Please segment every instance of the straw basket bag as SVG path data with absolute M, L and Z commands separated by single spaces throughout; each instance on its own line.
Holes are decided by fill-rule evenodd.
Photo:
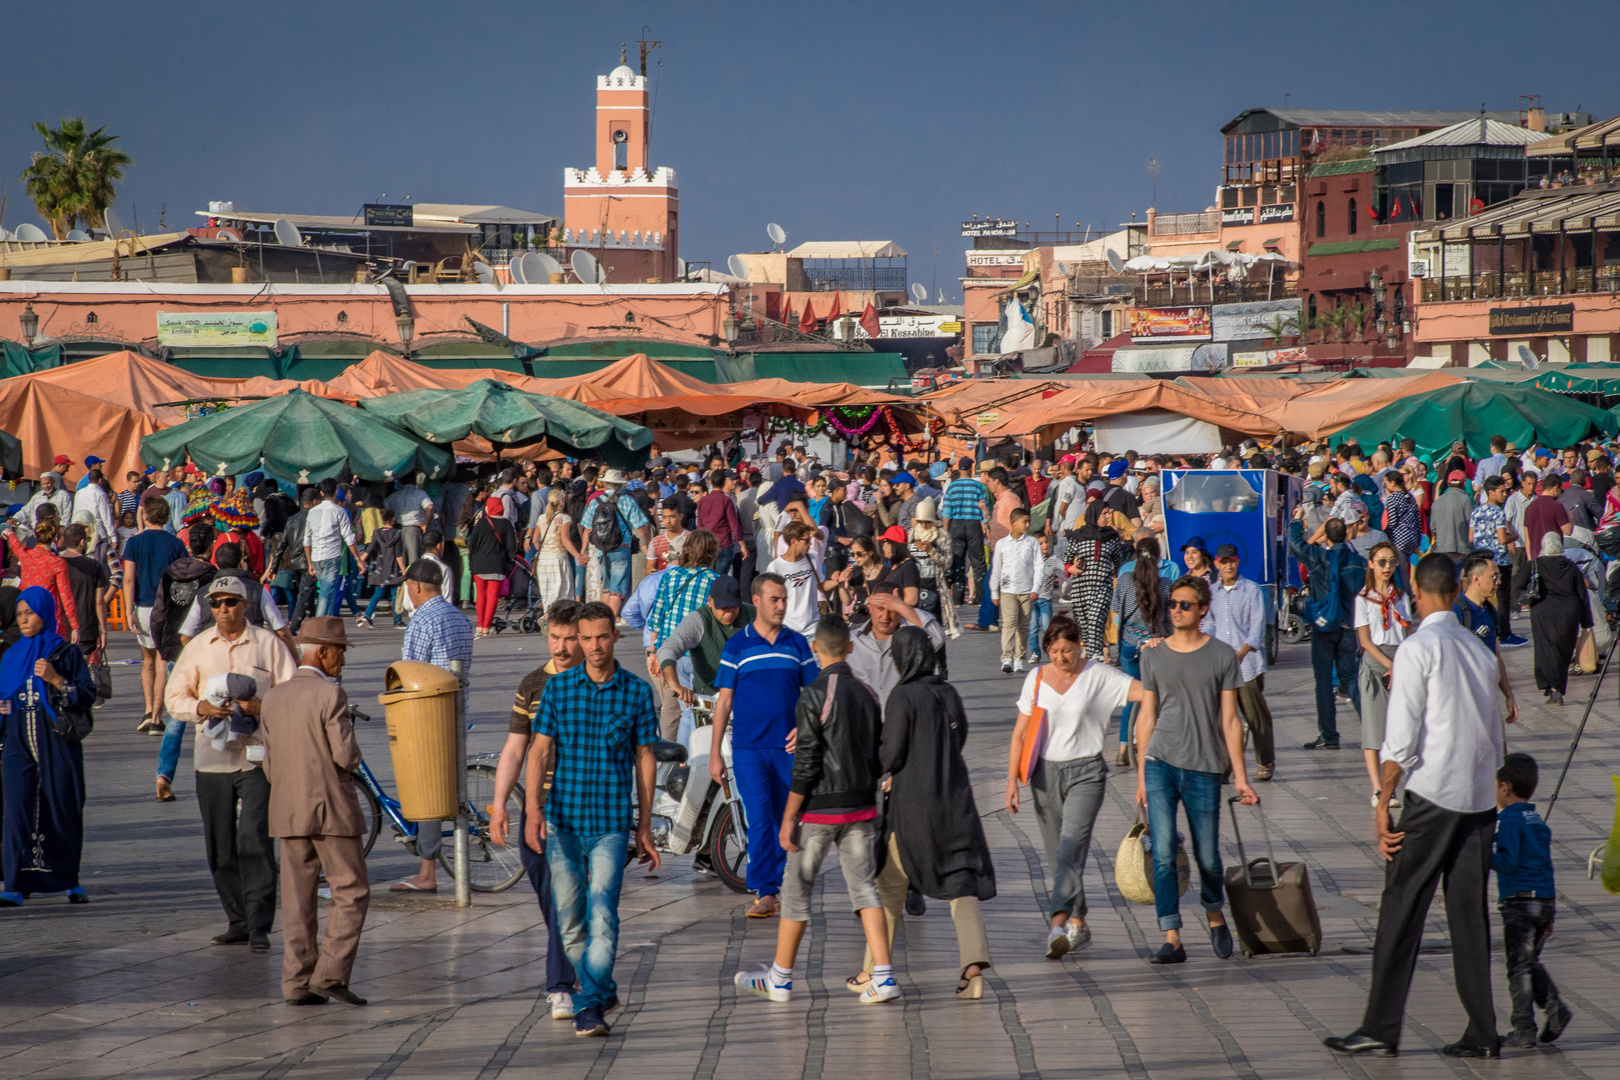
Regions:
M 1150 905 L 1155 902 L 1153 887 L 1153 864 L 1148 826 L 1143 820 L 1139 808 L 1135 821 L 1118 848 L 1114 869 L 1116 885 L 1123 898 L 1138 904 Z M 1178 896 L 1185 893 L 1190 883 L 1190 869 L 1185 847 L 1177 849 L 1176 860 L 1178 883 Z

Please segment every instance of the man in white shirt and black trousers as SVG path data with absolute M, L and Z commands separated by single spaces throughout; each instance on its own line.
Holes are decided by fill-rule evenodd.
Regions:
M 1487 907 L 1496 813 L 1496 772 L 1503 759 L 1503 722 L 1517 719 L 1512 707 L 1504 719 L 1497 700 L 1497 658 L 1451 613 L 1456 591 L 1455 567 L 1445 554 L 1432 553 L 1421 560 L 1413 576 L 1416 607 L 1421 621 L 1396 654 L 1388 704 L 1379 801 L 1375 817 L 1380 850 L 1388 862 L 1375 942 L 1371 987 L 1362 1025 L 1351 1035 L 1324 1039 L 1329 1050 L 1392 1056 L 1397 1052 L 1405 1007 L 1426 917 L 1436 887 L 1444 877 L 1446 914 L 1452 942 L 1454 981 L 1470 1022 L 1461 1039 L 1441 1051 L 1451 1057 L 1496 1058 L 1501 1055 L 1491 988 L 1491 942 Z M 1390 799 L 1404 775 L 1406 792 L 1400 832 L 1393 830 Z

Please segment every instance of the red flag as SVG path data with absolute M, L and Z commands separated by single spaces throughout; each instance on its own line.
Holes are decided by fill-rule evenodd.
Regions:
M 790 324 L 790 298 L 788 293 L 784 292 L 779 295 L 779 308 L 777 317 L 779 322 Z
M 877 311 L 871 301 L 868 302 L 858 323 L 871 339 L 877 339 L 880 335 L 880 321 Z
M 817 322 L 809 295 L 807 296 L 798 326 L 800 332 L 807 335 L 815 332 L 817 328 Z
M 835 290 L 830 309 L 825 313 L 824 317 L 829 323 L 838 318 L 841 314 L 841 291 Z

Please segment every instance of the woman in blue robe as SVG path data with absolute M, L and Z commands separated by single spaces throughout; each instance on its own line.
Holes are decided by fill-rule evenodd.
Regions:
M 62 738 L 51 728 L 58 708 L 90 709 L 95 701 L 94 683 L 81 652 L 58 635 L 55 597 L 46 589 L 35 587 L 21 591 L 16 607 L 16 624 L 22 636 L 0 656 L 0 730 L 4 745 L 0 755 L 4 805 L 3 835 L 0 839 L 0 867 L 4 874 L 4 892 L 0 892 L 0 906 L 21 906 L 28 893 L 68 892 L 70 902 L 83 903 L 87 899 L 79 881 L 85 790 L 82 744 Z

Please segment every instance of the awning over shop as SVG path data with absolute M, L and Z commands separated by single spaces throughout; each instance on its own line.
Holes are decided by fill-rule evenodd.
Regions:
M 1115 349 L 1110 366 L 1114 372 L 1163 373 L 1207 371 L 1219 371 L 1229 366 L 1227 345 L 1223 343 L 1206 343 L 1177 346 L 1156 345 L 1150 346 L 1126 346 Z
M 1412 437 L 1419 453 L 1436 455 L 1446 452 L 1456 440 L 1463 440 L 1471 457 L 1484 457 L 1490 452 L 1489 439 L 1497 434 L 1522 447 L 1538 442 L 1553 446 L 1569 446 L 1593 434 L 1612 436 L 1620 429 L 1620 419 L 1610 412 L 1550 391 L 1470 380 L 1414 397 L 1407 396 L 1333 433 L 1331 443 L 1354 440 L 1365 446 Z
M 1410 235 L 1414 243 L 1446 243 L 1503 238 L 1522 238 L 1533 232 L 1537 234 L 1556 233 L 1562 223 L 1568 228 L 1612 230 L 1620 227 L 1620 189 L 1613 186 L 1579 186 L 1570 188 L 1525 191 L 1517 197 L 1466 217 L 1454 219 L 1431 228 L 1415 231 Z
M 1282 427 L 1272 418 L 1217 402 L 1169 380 L 1143 379 L 1067 383 L 1067 389 L 1045 400 L 1027 399 L 1023 408 L 1004 409 L 997 422 L 980 433 L 992 437 L 1020 437 L 1034 434 L 1044 440 L 1056 437 L 1075 425 L 1102 418 L 1161 410 L 1209 423 L 1232 433 L 1270 438 L 1283 433 Z

